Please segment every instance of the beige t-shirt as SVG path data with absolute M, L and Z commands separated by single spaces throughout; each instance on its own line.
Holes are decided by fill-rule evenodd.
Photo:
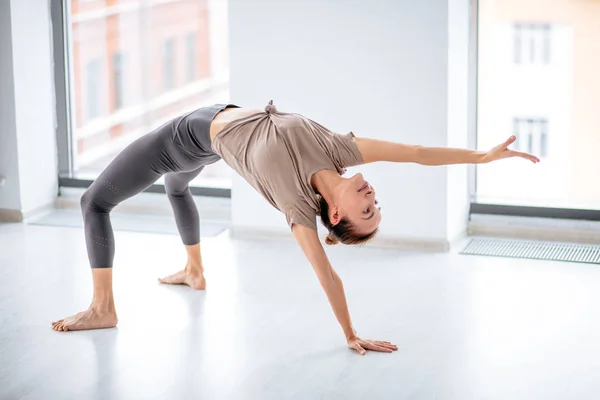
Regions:
M 340 175 L 345 172 L 345 168 L 363 163 L 363 159 L 351 133 L 344 135 L 334 133 L 317 123 L 299 114 L 285 113 L 279 112 L 270 104 L 264 112 L 257 113 L 229 123 L 214 139 L 212 145 L 214 151 L 273 206 L 284 214 L 290 227 L 295 223 L 317 230 L 316 217 L 319 213 L 319 204 L 317 196 L 311 185 L 311 178 L 314 173 L 324 169 L 337 171 Z

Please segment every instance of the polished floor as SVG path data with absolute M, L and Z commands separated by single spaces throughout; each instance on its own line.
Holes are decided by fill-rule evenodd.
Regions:
M 91 297 L 90 277 L 81 229 L 15 224 L 0 224 L 0 399 L 7 399 L 231 399 L 235 400 L 256 399 L 391 399 L 503 399 L 600 399 L 600 266 L 592 265 L 442 254 L 420 254 L 368 249 L 338 248 L 328 250 L 333 264 L 343 278 L 354 323 L 360 335 L 397 343 L 399 350 L 392 354 L 369 353 L 361 357 L 346 348 L 344 338 L 312 270 L 292 242 L 231 241 L 226 234 L 203 240 L 208 289 L 204 292 L 159 285 L 155 278 L 181 268 L 186 259 L 176 235 L 117 232 L 115 291 L 120 323 L 117 329 L 61 333 L 50 330 L 50 321 L 86 308 Z

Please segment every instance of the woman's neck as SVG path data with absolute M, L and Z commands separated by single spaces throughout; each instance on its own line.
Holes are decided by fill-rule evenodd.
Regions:
M 312 185 L 320 195 L 324 198 L 327 203 L 331 204 L 335 202 L 335 198 L 336 188 L 343 182 L 343 178 L 339 174 L 334 171 L 328 170 L 321 170 L 314 174 L 311 180 Z

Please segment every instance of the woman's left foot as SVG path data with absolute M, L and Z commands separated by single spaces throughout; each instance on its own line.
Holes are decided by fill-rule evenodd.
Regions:
M 56 331 L 67 331 L 86 330 L 110 328 L 117 326 L 118 320 L 113 304 L 110 308 L 105 308 L 101 311 L 93 307 L 91 307 L 87 310 L 52 323 L 52 328 Z
M 202 272 L 189 271 L 185 269 L 176 273 L 163 278 L 159 278 L 159 282 L 164 284 L 185 285 L 189 286 L 194 289 L 199 290 L 204 290 L 206 287 L 206 281 L 204 277 Z

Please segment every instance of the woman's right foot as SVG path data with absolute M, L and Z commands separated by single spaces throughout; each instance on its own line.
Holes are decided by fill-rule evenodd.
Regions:
M 167 276 L 163 278 L 159 278 L 159 282 L 163 284 L 185 285 L 189 286 L 194 289 L 199 290 L 204 290 L 206 287 L 206 281 L 203 275 L 203 273 L 197 270 L 189 270 L 187 268 L 183 270 L 171 275 Z
M 112 310 L 113 311 L 100 311 L 91 306 L 88 310 L 79 313 L 52 323 L 52 328 L 57 331 L 68 331 L 85 330 L 111 328 L 116 326 L 118 321 L 116 311 Z

